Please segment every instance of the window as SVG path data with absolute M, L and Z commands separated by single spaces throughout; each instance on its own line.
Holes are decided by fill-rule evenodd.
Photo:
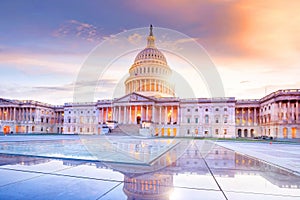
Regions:
M 215 111 L 219 111 L 218 107 L 217 109 L 216 107 Z
M 41 127 L 41 132 L 43 132 L 43 127 Z
M 187 123 L 190 123 L 190 118 L 187 118 Z
M 42 124 L 44 122 L 44 118 L 42 116 L 41 121 Z
M 190 134 L 190 130 L 188 128 L 187 130 L 187 134 Z
M 71 118 L 68 118 L 68 123 L 71 123 Z
M 227 108 L 224 108 L 224 111 L 227 111 Z
M 227 133 L 227 129 L 224 129 L 223 134 L 226 135 Z
M 208 131 L 204 131 L 204 134 L 207 135 L 208 133 Z
M 205 123 L 209 123 L 209 116 L 207 115 L 205 115 Z
M 215 120 L 215 123 L 219 123 L 219 119 L 217 117 Z
M 46 119 L 46 123 L 49 123 L 49 119 L 47 117 Z
M 69 111 L 69 114 L 71 114 L 71 111 Z
M 195 112 L 198 112 L 198 109 L 196 107 Z
M 227 123 L 227 117 L 224 118 L 224 123 Z
M 190 112 L 190 109 L 188 107 L 187 112 Z
M 208 109 L 206 107 L 205 111 L 208 112 Z
M 198 123 L 198 118 L 195 118 L 195 123 Z
M 215 129 L 215 134 L 217 135 L 219 133 L 218 129 Z

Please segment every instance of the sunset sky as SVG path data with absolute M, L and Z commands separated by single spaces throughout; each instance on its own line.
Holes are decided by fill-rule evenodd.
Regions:
M 205 48 L 218 70 L 223 82 L 226 96 L 240 98 L 260 98 L 267 94 L 280 89 L 287 89 L 300 88 L 300 16 L 299 12 L 300 0 L 208 0 L 204 1 L 194 0 L 167 0 L 137 1 L 129 0 L 125 1 L 117 0 L 106 1 L 94 0 L 87 1 L 79 0 L 34 0 L 0 0 L 0 97 L 14 99 L 31 99 L 53 104 L 61 104 L 72 101 L 73 86 L 81 66 L 92 50 L 102 41 L 124 31 L 148 26 L 152 24 L 156 27 L 161 27 L 175 30 L 181 32 L 194 39 Z M 121 62 L 120 71 L 127 72 L 135 57 L 133 57 L 127 62 Z M 113 88 L 119 80 L 107 79 L 107 88 Z M 99 98 L 111 98 L 110 89 L 102 92 Z

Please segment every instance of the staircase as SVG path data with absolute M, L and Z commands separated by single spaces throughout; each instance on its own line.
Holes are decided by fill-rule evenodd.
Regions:
M 112 135 L 126 135 L 135 136 L 139 136 L 139 133 L 140 125 L 134 124 L 121 124 L 123 125 L 118 125 L 118 127 L 112 130 L 113 131 L 109 134 Z

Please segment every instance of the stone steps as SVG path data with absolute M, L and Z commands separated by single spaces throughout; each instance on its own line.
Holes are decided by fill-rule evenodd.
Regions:
M 113 131 L 109 134 L 112 135 L 130 135 L 139 136 L 139 133 L 140 125 L 134 124 L 121 124 L 123 125 L 118 125 L 118 127 L 112 130 Z

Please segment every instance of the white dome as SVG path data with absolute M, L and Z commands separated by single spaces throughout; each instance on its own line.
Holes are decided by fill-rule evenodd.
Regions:
M 136 63 L 140 61 L 151 60 L 159 60 L 165 63 L 166 65 L 167 63 L 166 59 L 162 52 L 158 50 L 158 49 L 154 47 L 155 48 L 151 47 L 148 47 L 146 48 L 139 53 L 136 57 L 134 62 Z
M 152 31 L 152 24 L 150 27 L 150 33 L 147 39 L 147 44 L 146 48 L 139 52 L 135 58 L 134 63 L 129 70 L 129 74 L 130 76 L 126 79 L 125 84 L 126 94 L 137 92 L 142 94 L 146 96 L 150 96 L 165 97 L 174 96 L 174 85 L 169 82 L 172 71 L 169 67 L 166 59 L 162 52 L 157 49 L 155 45 L 155 38 Z

